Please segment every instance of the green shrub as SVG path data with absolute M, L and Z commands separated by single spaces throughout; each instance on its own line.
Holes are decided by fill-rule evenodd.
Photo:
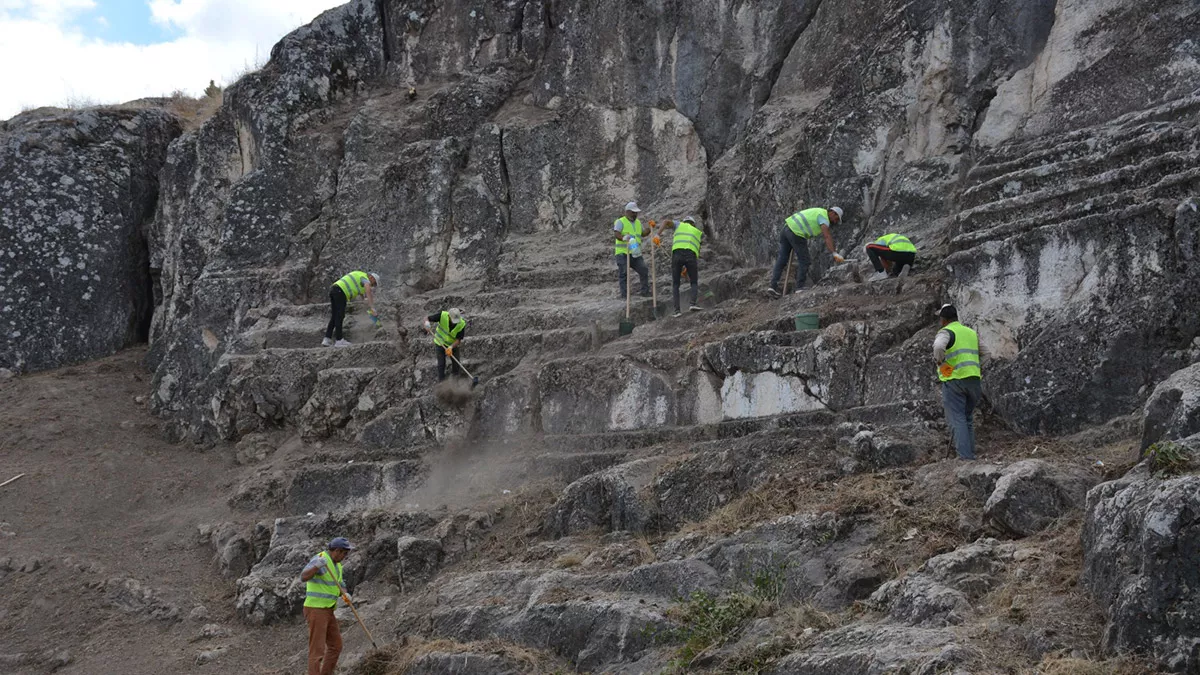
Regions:
M 1187 447 L 1171 441 L 1160 441 L 1149 446 L 1143 453 L 1143 459 L 1149 459 L 1152 473 L 1161 478 L 1177 476 L 1187 472 L 1192 466 L 1192 455 Z

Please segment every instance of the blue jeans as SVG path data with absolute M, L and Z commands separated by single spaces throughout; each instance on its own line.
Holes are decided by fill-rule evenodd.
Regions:
M 796 279 L 795 290 L 802 288 L 810 266 L 810 259 L 808 247 L 808 240 L 795 235 L 786 224 L 782 229 L 779 242 L 779 250 L 773 271 L 770 286 L 774 290 L 779 291 L 779 281 L 783 274 L 791 253 L 795 252 L 797 260 L 796 269 Z
M 642 296 L 649 296 L 651 292 L 648 275 L 648 268 L 644 259 L 640 256 L 631 256 L 628 261 L 633 270 L 638 273 L 640 282 L 640 292 Z M 626 294 L 628 270 L 627 269 L 627 256 L 623 254 L 614 256 L 618 271 L 618 276 L 620 295 L 623 299 Z
M 980 378 L 973 377 L 942 382 L 942 394 L 944 410 L 959 459 L 970 460 L 975 459 L 975 436 L 973 422 L 973 413 L 982 397 Z

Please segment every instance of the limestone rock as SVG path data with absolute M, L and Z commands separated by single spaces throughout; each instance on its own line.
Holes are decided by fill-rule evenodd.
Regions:
M 890 618 L 909 625 L 928 627 L 941 627 L 963 623 L 973 610 L 971 602 L 996 586 L 1000 580 L 997 575 L 1014 556 L 1014 545 L 1002 544 L 993 539 L 982 539 L 952 552 L 933 557 L 916 570 L 902 578 L 885 583 L 870 598 L 872 604 L 888 612 Z
M 46 369 L 101 357 L 145 339 L 154 301 L 147 249 L 147 222 L 154 211 L 159 189 L 159 171 L 165 162 L 168 144 L 183 131 L 176 117 L 158 109 L 101 109 L 77 111 L 38 109 L 0 123 L 0 252 L 0 292 L 6 300 L 0 307 L 0 367 L 16 372 Z
M 1192 562 L 1200 553 L 1200 532 L 1194 516 L 1200 509 L 1200 476 L 1186 476 L 1164 480 L 1152 476 L 1144 463 L 1121 479 L 1096 486 L 1088 493 L 1082 538 L 1084 550 L 1084 569 L 1081 580 L 1109 617 L 1101 643 L 1107 653 L 1140 652 L 1152 655 L 1164 668 L 1172 672 L 1194 672 L 1200 665 L 1197 648 L 1200 643 L 1200 602 L 1194 589 L 1200 587 L 1200 573 Z
M 439 571 L 444 557 L 444 552 L 441 542 L 436 539 L 408 536 L 397 539 L 398 558 L 396 565 L 396 571 L 401 587 L 407 590 L 429 580 Z
M 546 517 L 546 529 L 555 536 L 564 536 L 596 529 L 607 531 L 642 531 L 653 517 L 652 506 L 641 494 L 649 484 L 663 461 L 662 457 L 626 463 L 582 478 L 567 486 Z
M 1154 443 L 1163 440 L 1174 440 L 1200 433 L 1200 362 L 1176 372 L 1155 387 L 1144 407 L 1142 438 L 1143 451 Z
M 784 657 L 770 672 L 780 675 L 817 675 L 825 673 L 843 673 L 849 675 L 872 675 L 895 672 L 931 673 L 948 671 L 959 665 L 964 665 L 976 654 L 970 649 L 960 644 L 954 633 L 946 629 L 916 628 L 883 624 L 870 625 L 854 625 L 833 630 L 819 636 L 814 644 L 806 650 Z
M 1045 528 L 1057 519 L 1083 507 L 1087 491 L 1099 481 L 1092 473 L 1076 467 L 1053 465 L 1041 460 L 1022 460 L 1004 469 L 984 507 L 985 517 L 1000 528 L 1019 537 L 1029 536 Z

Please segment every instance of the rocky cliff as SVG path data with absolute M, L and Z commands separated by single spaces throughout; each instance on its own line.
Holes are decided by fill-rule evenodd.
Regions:
M 209 529 L 221 570 L 238 579 L 237 609 L 243 620 L 266 625 L 294 615 L 300 596 L 293 570 L 325 536 L 350 535 L 365 547 L 350 575 L 368 590 L 368 615 L 411 639 L 454 640 L 456 647 L 372 656 L 427 673 L 476 658 L 479 673 L 521 669 L 508 651 L 482 656 L 488 639 L 524 646 L 583 671 L 648 672 L 671 668 L 791 673 L 986 670 L 996 654 L 1021 654 L 1002 668 L 1015 672 L 1051 659 L 1143 654 L 1179 672 L 1199 667 L 1192 610 L 1177 615 L 1194 575 L 1159 554 L 1196 538 L 1177 498 L 1190 486 L 1186 459 L 1150 463 L 1116 483 L 1108 465 L 1131 456 L 1123 443 L 1193 442 L 1199 305 L 1200 9 L 1188 0 L 1123 3 L 1074 0 L 566 3 L 549 0 L 356 1 L 330 11 L 280 41 L 266 66 L 228 88 L 220 111 L 161 155 L 160 196 L 146 234 L 157 303 L 151 328 L 152 404 L 179 440 L 238 443 L 237 461 L 256 467 L 229 498 L 247 519 Z M 635 334 L 620 338 L 609 225 L 630 198 L 659 220 L 695 213 L 706 230 L 702 314 L 667 321 L 665 304 L 634 303 Z M 761 297 L 782 220 L 800 204 L 841 204 L 847 217 L 834 236 L 849 258 L 883 232 L 906 232 L 921 250 L 913 276 L 866 285 L 864 263 L 837 266 L 819 253 L 804 292 L 769 305 Z M 943 462 L 944 430 L 928 361 L 936 306 L 952 300 L 983 339 L 990 427 L 979 466 Z M 430 347 L 413 329 L 424 313 L 459 305 L 471 318 L 464 362 L 485 384 L 459 406 L 434 397 Z M 382 273 L 383 330 L 351 311 L 349 349 L 320 349 L 327 285 L 350 268 Z M 698 626 L 714 612 L 737 618 L 719 637 L 696 638 Z M 792 331 L 792 314 L 819 312 L 820 331 Z M 1081 560 L 1089 599 L 1074 589 Z
M 172 115 L 156 110 L 119 109 L 68 113 L 35 109 L 0 124 L 0 277 L 2 345 L 0 349 L 0 367 L 18 371 L 38 370 L 104 356 L 147 338 L 154 298 L 148 264 L 147 228 L 158 202 L 159 176 L 169 144 L 183 129 Z

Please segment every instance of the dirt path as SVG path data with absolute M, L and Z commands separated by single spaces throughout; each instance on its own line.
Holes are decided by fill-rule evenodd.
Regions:
M 38 673 L 53 669 L 44 659 L 18 655 L 66 649 L 72 660 L 60 673 L 166 673 L 211 672 L 236 664 L 240 672 L 292 672 L 289 662 L 305 644 L 300 625 L 255 629 L 238 624 L 233 615 L 233 582 L 220 579 L 211 565 L 211 549 L 196 536 L 199 524 L 248 518 L 227 508 L 228 485 L 238 476 L 228 448 L 204 451 L 192 445 L 167 443 L 143 403 L 150 390 L 150 375 L 141 364 L 144 349 L 134 349 L 98 362 L 0 382 L 0 482 L 21 472 L 27 475 L 0 490 L 0 582 L 6 587 L 0 613 L 0 671 Z M 229 649 L 209 666 L 195 664 L 197 653 L 222 646 Z M 197 640 L 204 624 L 219 623 L 230 635 Z M 178 620 L 153 619 L 155 611 L 170 613 L 168 607 L 178 608 Z M 133 578 L 146 592 L 121 591 Z M 197 605 L 207 609 L 207 618 L 190 618 Z

